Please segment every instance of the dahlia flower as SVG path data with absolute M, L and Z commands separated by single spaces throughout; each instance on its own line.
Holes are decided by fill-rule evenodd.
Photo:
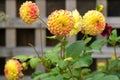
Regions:
M 85 14 L 83 17 L 83 28 L 82 32 L 85 34 L 93 35 L 94 36 L 99 34 L 102 33 L 103 29 L 104 31 L 105 25 L 105 18 L 102 13 L 96 10 L 91 10 L 86 13 Z
M 72 36 L 77 34 L 81 29 L 82 23 L 82 18 L 78 11 L 77 10 L 73 10 L 72 13 L 72 14 L 74 18 L 74 26 L 68 35 L 68 36 Z
M 31 2 L 32 1 L 26 1 L 26 2 L 22 4 L 19 10 L 20 14 L 20 16 L 25 23 L 30 24 L 31 24 L 36 21 L 36 20 L 39 16 L 39 10 L 36 4 Z
M 5 75 L 8 80 L 17 80 L 23 76 L 22 72 L 22 68 L 20 63 L 19 62 L 19 61 L 12 59 L 10 60 L 9 60 L 6 62 L 4 71 Z
M 74 25 L 74 19 L 71 12 L 66 10 L 64 10 L 60 9 L 62 10 L 57 10 L 52 13 L 50 13 L 52 14 L 48 16 L 48 20 L 47 24 L 48 26 L 48 30 L 53 34 L 57 36 L 64 36 L 68 34 L 71 30 Z
M 112 29 L 112 26 L 109 26 L 106 22 L 105 28 L 103 32 L 100 34 L 104 37 L 107 36 L 108 37 L 109 36 Z

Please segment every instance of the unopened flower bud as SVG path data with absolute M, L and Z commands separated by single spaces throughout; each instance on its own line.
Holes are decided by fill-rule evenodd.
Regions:
M 23 70 L 27 70 L 28 68 L 27 64 L 25 62 L 21 64 L 23 65 L 22 66 Z
M 22 72 L 20 73 L 19 74 L 19 78 L 23 78 L 24 74 Z
M 73 58 L 72 57 L 67 57 L 69 58 L 65 58 L 64 61 L 71 61 L 69 62 L 73 61 Z
M 102 6 L 104 5 L 97 5 L 96 8 L 96 10 L 102 12 L 104 7 Z

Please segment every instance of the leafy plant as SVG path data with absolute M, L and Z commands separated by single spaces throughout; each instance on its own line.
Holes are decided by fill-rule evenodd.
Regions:
M 39 64 L 43 66 L 44 66 L 45 72 L 39 71 L 35 71 L 31 76 L 32 80 L 102 80 L 119 80 L 120 78 L 120 74 L 119 76 L 120 70 L 120 59 L 117 55 L 116 50 L 116 45 L 119 41 L 120 43 L 120 38 L 117 34 L 117 30 L 113 30 L 108 38 L 104 38 L 96 40 L 89 44 L 92 39 L 93 38 L 88 35 L 95 36 L 105 31 L 106 31 L 110 33 L 111 32 L 106 30 L 106 27 L 108 27 L 105 22 L 105 18 L 101 12 L 100 11 L 102 10 L 103 6 L 99 6 L 98 4 L 96 10 L 91 10 L 89 11 L 82 17 L 77 10 L 72 11 L 72 12 L 65 10 L 57 10 L 52 13 L 48 18 L 48 20 L 47 24 L 41 19 L 39 15 L 38 8 L 35 3 L 30 2 L 26 1 L 20 9 L 20 15 L 24 22 L 29 23 L 27 24 L 32 23 L 39 18 L 41 23 L 48 27 L 48 30 L 55 36 L 49 36 L 46 38 L 58 40 L 59 42 L 58 44 L 51 49 L 47 50 L 43 52 L 42 45 L 42 38 L 41 41 L 41 52 L 42 56 L 39 55 L 39 54 L 33 45 L 29 43 L 29 44 L 34 50 L 37 56 L 31 56 L 19 55 L 12 58 L 16 60 L 17 60 L 23 65 L 18 65 L 19 70 L 26 70 L 29 65 L 32 69 L 36 68 Z M 92 54 L 94 54 L 94 51 L 102 51 L 103 46 L 107 43 L 108 43 L 112 45 L 114 50 L 114 58 L 107 60 L 106 65 L 106 66 L 99 71 L 100 70 L 92 71 L 89 66 L 93 63 Z M 77 34 L 80 30 L 84 34 L 83 38 L 72 43 L 68 43 L 67 37 L 70 37 Z M 18 73 L 20 72 L 16 72 L 16 75 L 19 75 L 12 78 L 14 79 L 9 79 L 8 74 L 9 69 L 6 69 L 7 68 L 9 67 L 9 63 L 5 69 L 6 75 L 7 76 L 9 80 L 15 80 L 19 78 L 21 78 L 21 74 Z M 17 62 L 13 60 L 11 61 L 14 62 L 10 64 L 14 64 Z M 10 67 L 11 72 L 15 73 Z M 12 66 L 17 70 L 15 67 L 17 66 L 15 65 Z M 30 8 L 28 11 L 25 9 Z M 23 13 L 26 12 L 26 14 Z M 29 5 L 30 7 L 27 6 Z M 102 30 L 105 29 L 104 31 Z

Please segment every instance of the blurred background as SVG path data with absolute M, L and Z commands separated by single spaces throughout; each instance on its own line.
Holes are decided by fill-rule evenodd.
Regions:
M 0 0 L 0 80 L 6 80 L 4 77 L 4 69 L 5 61 L 12 57 L 12 56 L 19 55 L 24 55 L 22 54 L 29 55 L 36 55 L 34 52 L 33 48 L 32 48 L 27 44 L 29 43 L 33 44 L 35 46 L 39 53 L 41 52 L 40 47 L 41 43 L 40 42 L 41 38 L 40 35 L 40 31 L 42 31 L 42 42 L 44 50 L 49 49 L 56 45 L 59 42 L 55 40 L 50 40 L 46 38 L 46 36 L 50 36 L 52 35 L 43 24 L 40 24 L 39 20 L 34 23 L 35 24 L 30 25 L 26 24 L 20 19 L 19 14 L 19 10 L 20 6 L 23 2 L 27 1 L 25 0 Z M 40 10 L 40 16 L 46 23 L 48 15 L 50 15 L 50 13 L 57 9 L 66 9 L 72 11 L 72 10 L 77 9 L 80 13 L 82 15 L 89 10 L 94 9 L 95 9 L 96 5 L 96 4 L 100 4 L 104 5 L 104 8 L 103 13 L 106 18 L 107 23 L 112 26 L 112 27 L 117 29 L 119 37 L 120 35 L 120 7 L 119 9 L 120 4 L 120 0 L 27 0 L 28 1 L 30 1 L 35 2 L 38 6 Z M 94 70 L 96 69 L 96 63 L 101 61 L 105 61 L 106 59 L 110 58 L 113 52 L 113 48 L 108 44 L 106 44 L 103 49 L 102 52 L 97 52 L 97 50 L 93 56 L 92 56 L 94 61 L 92 65 L 91 64 L 91 69 Z M 35 69 L 28 68 L 30 69 L 25 73 L 26 76 L 22 79 L 25 80 L 30 80 L 30 76 L 32 72 L 36 70 L 41 68 L 41 66 L 37 66 L 39 67 Z M 71 42 L 71 43 L 77 40 L 80 40 L 83 36 L 83 34 L 82 33 L 78 33 L 77 35 L 67 39 Z M 102 38 L 104 38 L 103 37 L 99 35 L 97 36 L 92 36 L 93 38 L 91 42 L 97 39 Z M 119 46 L 117 49 L 118 56 L 120 52 Z M 40 30 L 40 25 L 43 28 L 41 29 Z M 120 43 L 117 44 L 120 45 Z

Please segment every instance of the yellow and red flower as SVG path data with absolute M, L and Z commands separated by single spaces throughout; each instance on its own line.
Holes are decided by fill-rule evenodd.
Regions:
M 83 28 L 82 32 L 85 34 L 93 35 L 94 36 L 99 34 L 102 33 L 102 32 L 105 28 L 105 18 L 102 13 L 96 10 L 91 10 L 87 12 L 83 17 Z
M 54 11 L 51 15 L 49 15 L 47 24 L 48 26 L 48 30 L 53 34 L 57 36 L 64 36 L 68 34 L 70 32 L 74 25 L 74 19 L 71 12 L 66 10 L 64 10 L 60 9 L 62 10 L 58 10 Z
M 12 59 L 10 60 L 9 60 L 6 62 L 4 71 L 5 75 L 8 80 L 17 80 L 23 76 L 22 72 L 22 68 L 20 63 L 19 62 L 19 61 Z
M 31 24 L 36 21 L 39 16 L 39 10 L 38 6 L 34 3 L 33 3 L 30 1 L 26 1 L 26 2 L 22 4 L 19 10 L 20 14 L 20 16 L 25 23 L 30 24 Z
M 68 35 L 68 36 L 72 36 L 76 35 L 80 30 L 81 32 L 82 22 L 82 18 L 78 11 L 76 9 L 72 11 L 72 14 L 74 18 L 74 25 L 72 29 Z

